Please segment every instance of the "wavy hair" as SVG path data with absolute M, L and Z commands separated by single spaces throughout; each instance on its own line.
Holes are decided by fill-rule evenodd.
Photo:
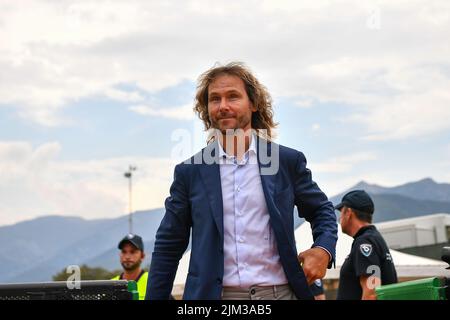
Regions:
M 232 62 L 222 66 L 215 66 L 200 75 L 198 82 L 194 110 L 203 122 L 206 130 L 211 129 L 212 125 L 208 113 L 208 89 L 210 84 L 219 76 L 224 74 L 236 76 L 243 80 L 245 86 L 246 92 L 256 111 L 252 113 L 251 127 L 257 131 L 258 135 L 269 140 L 273 139 L 274 135 L 273 131 L 277 125 L 273 119 L 272 98 L 267 90 L 243 63 L 239 62 Z

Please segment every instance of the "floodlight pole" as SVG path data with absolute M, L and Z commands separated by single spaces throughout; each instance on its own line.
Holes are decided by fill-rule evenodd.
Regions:
M 133 230 L 132 225 L 132 171 L 134 171 L 138 168 L 130 165 L 129 168 L 129 169 L 124 175 L 128 180 L 129 178 L 129 220 L 128 218 L 129 226 L 129 232 L 131 235 Z

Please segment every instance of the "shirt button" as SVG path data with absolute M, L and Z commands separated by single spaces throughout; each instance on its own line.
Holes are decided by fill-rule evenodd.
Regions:
M 237 187 L 236 191 L 239 192 L 240 192 L 240 187 Z
M 218 278 L 217 277 L 217 282 L 219 285 L 222 284 L 222 279 Z
M 239 239 L 240 244 L 241 243 L 245 242 L 244 241 L 244 240 L 241 236 Z

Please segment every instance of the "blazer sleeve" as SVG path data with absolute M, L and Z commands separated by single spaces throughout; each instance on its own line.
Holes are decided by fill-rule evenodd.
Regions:
M 330 268 L 335 261 L 335 254 L 337 238 L 337 221 L 333 206 L 326 196 L 312 179 L 311 171 L 306 167 L 307 163 L 306 159 L 303 153 L 299 152 L 297 158 L 295 170 L 295 204 L 298 208 L 299 216 L 305 218 L 311 225 L 314 243 L 312 247 L 321 247 L 327 250 L 331 254 L 331 258 L 328 268 Z
M 148 281 L 147 285 L 146 300 L 162 300 L 169 299 L 179 262 L 188 245 L 192 222 L 190 210 L 189 194 L 187 189 L 186 182 L 183 176 L 183 169 L 182 165 L 176 165 L 174 172 L 174 180 L 170 188 L 170 195 L 165 202 L 165 207 L 166 211 L 156 234 L 154 249 L 151 262 Z

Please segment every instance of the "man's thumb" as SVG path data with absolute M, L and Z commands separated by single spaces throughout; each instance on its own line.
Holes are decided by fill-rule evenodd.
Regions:
M 305 253 L 301 252 L 298 257 L 298 259 L 302 264 L 304 261 L 304 254 Z

